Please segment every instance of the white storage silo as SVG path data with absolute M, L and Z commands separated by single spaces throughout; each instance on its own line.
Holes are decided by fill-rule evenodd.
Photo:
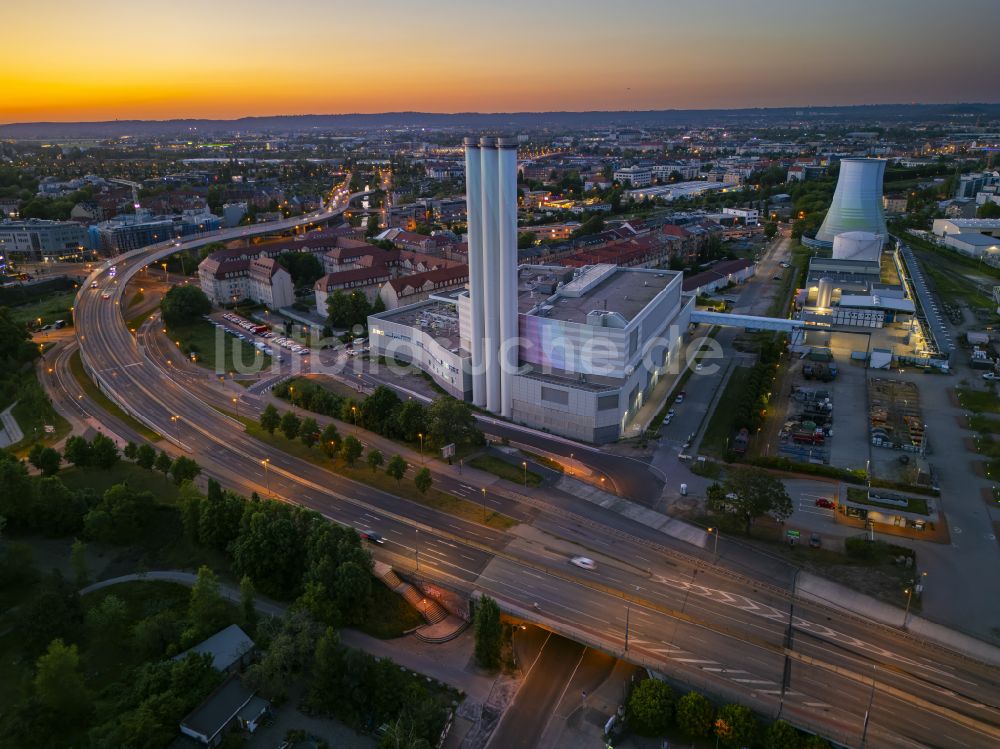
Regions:
M 833 280 L 828 277 L 824 277 L 819 280 L 816 306 L 820 308 L 830 308 L 832 305 L 832 300 L 834 287 Z

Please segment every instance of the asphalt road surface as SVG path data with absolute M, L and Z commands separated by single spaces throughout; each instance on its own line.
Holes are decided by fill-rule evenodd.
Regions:
M 76 331 L 87 362 L 104 389 L 126 408 L 195 457 L 207 473 L 236 491 L 272 496 L 313 508 L 334 520 L 357 528 L 376 527 L 389 541 L 376 555 L 407 570 L 419 563 L 421 574 L 455 590 L 488 592 L 512 610 L 520 608 L 545 626 L 610 653 L 622 654 L 627 625 L 630 645 L 627 658 L 727 698 L 740 699 L 765 713 L 781 715 L 852 746 L 859 743 L 864 715 L 871 701 L 868 747 L 984 747 L 1000 745 L 1000 676 L 998 669 L 831 607 L 796 601 L 794 617 L 789 614 L 791 570 L 763 555 L 730 571 L 697 548 L 680 544 L 590 503 L 567 504 L 566 498 L 553 494 L 549 504 L 523 501 L 512 494 L 498 498 L 510 512 L 531 519 L 531 534 L 509 534 L 466 521 L 335 475 L 318 466 L 281 453 L 247 436 L 240 424 L 217 409 L 209 391 L 163 370 L 166 365 L 125 330 L 119 310 L 124 283 L 144 264 L 175 249 L 146 249 L 119 263 L 115 279 L 104 269 L 94 274 L 98 289 L 83 288 L 76 304 Z M 597 570 L 583 571 L 566 563 L 574 552 L 596 558 Z

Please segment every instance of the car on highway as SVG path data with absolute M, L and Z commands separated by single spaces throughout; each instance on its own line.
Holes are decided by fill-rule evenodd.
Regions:
M 102 295 L 102 299 L 106 300 L 110 299 L 110 294 L 108 293 L 103 293 Z
M 983 380 L 991 381 L 1000 380 L 1000 375 L 992 372 L 987 372 L 982 375 Z
M 383 545 L 385 542 L 385 538 L 376 532 L 368 530 L 360 532 L 360 536 L 362 539 L 374 544 Z
M 570 563 L 583 569 L 590 570 L 596 570 L 596 564 L 593 559 L 581 556 L 574 556 L 570 559 Z
M 94 289 L 98 288 L 98 282 L 96 281 L 92 281 L 91 286 L 92 289 Z
M 832 509 L 835 508 L 835 503 L 831 499 L 825 498 L 818 498 L 815 502 L 816 507 Z

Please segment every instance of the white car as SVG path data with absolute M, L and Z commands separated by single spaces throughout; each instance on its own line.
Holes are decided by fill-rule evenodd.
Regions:
M 1000 380 L 1000 375 L 992 372 L 988 372 L 982 375 L 982 379 L 990 381 Z
M 593 559 L 581 556 L 575 556 L 570 559 L 570 563 L 583 569 L 590 570 L 596 570 L 596 564 Z

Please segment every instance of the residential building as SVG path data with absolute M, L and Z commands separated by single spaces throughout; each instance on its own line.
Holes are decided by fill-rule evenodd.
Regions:
M 1000 236 L 1000 219 L 956 218 L 952 219 L 934 219 L 931 232 L 938 237 L 947 237 L 948 235 L 968 233 L 978 233 L 991 236 Z
M 469 281 L 468 265 L 455 265 L 453 266 L 395 278 L 383 284 L 378 293 L 388 311 L 426 299 L 432 295 L 462 286 Z
M 75 252 L 82 248 L 85 240 L 84 228 L 78 223 L 71 221 L 53 221 L 33 218 L 19 221 L 0 221 L 0 250 L 10 258 L 25 261 L 39 261 L 48 256 L 53 256 L 67 252 Z
M 222 743 L 226 733 L 237 728 L 253 733 L 271 710 L 268 701 L 255 695 L 254 691 L 245 686 L 238 676 L 232 674 L 198 706 L 181 721 L 180 726 L 181 733 L 208 747 L 215 747 Z
M 907 211 L 908 201 L 906 196 L 902 194 L 885 194 L 882 199 L 884 210 L 886 214 L 902 214 Z
M 248 271 L 247 296 L 253 300 L 271 309 L 279 309 L 291 306 L 294 301 L 294 286 L 287 270 L 283 268 L 277 260 L 272 258 L 262 257 L 250 261 Z
M 627 184 L 634 188 L 642 188 L 651 185 L 653 181 L 652 171 L 650 167 L 630 166 L 616 169 L 613 174 L 614 180 L 624 185 Z
M 155 216 L 145 213 L 130 215 L 122 215 L 87 228 L 89 247 L 113 254 L 119 254 L 170 239 L 192 235 L 221 228 L 222 218 L 206 212 L 186 211 L 180 215 L 162 216 Z
M 174 657 L 173 660 L 183 660 L 189 653 L 202 654 L 209 654 L 212 658 L 212 664 L 218 671 L 231 674 L 239 672 L 250 665 L 257 646 L 246 632 L 238 624 L 233 624 L 216 633 L 202 642 Z

